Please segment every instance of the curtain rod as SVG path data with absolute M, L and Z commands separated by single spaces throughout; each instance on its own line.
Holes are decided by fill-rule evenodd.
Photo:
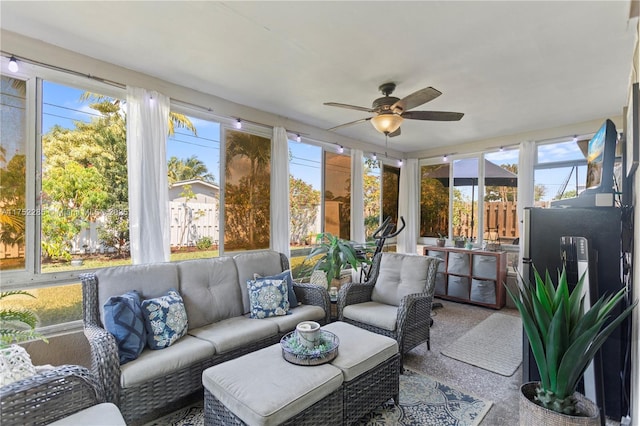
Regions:
M 28 58 L 19 55 L 11 54 L 3 50 L 0 53 L 4 57 L 9 58 L 13 57 L 17 60 L 29 64 L 34 65 L 52 70 L 90 79 L 121 89 L 126 90 L 127 85 L 122 83 L 111 80 L 94 75 L 85 73 L 55 65 L 48 64 L 43 62 Z M 186 101 L 174 98 L 170 98 L 173 102 L 196 109 L 204 111 L 209 113 L 213 113 L 214 109 L 210 107 L 205 107 Z M 216 115 L 219 119 L 232 120 L 240 120 L 248 123 L 267 128 L 273 129 L 275 126 L 262 123 L 239 117 L 235 117 Z M 302 136 L 305 135 L 304 133 L 284 128 L 287 132 Z

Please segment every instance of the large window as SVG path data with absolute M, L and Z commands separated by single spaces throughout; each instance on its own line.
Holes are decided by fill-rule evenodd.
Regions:
M 420 169 L 421 177 L 420 188 L 421 192 L 420 207 L 420 236 L 425 237 L 432 237 L 447 236 L 449 227 L 449 163 L 424 165 Z
M 225 167 L 224 242 L 224 249 L 228 251 L 243 250 L 268 249 L 270 242 L 270 173 L 271 143 L 270 139 L 252 134 L 234 130 L 227 130 L 225 135 L 226 151 Z
M 375 231 L 377 230 L 381 223 L 380 214 L 381 210 L 382 192 L 380 163 L 376 160 L 363 158 L 364 163 L 363 168 L 364 218 L 365 232 L 366 240 L 371 240 Z
M 0 91 L 0 145 L 0 212 L 0 270 L 25 270 L 25 249 L 33 250 L 32 242 L 26 242 L 27 212 L 26 207 L 26 156 L 27 152 L 26 135 L 26 81 L 17 79 L 2 75 Z
M 220 235 L 219 225 L 220 205 L 220 124 L 213 121 L 183 114 L 173 111 L 169 119 L 174 123 L 167 142 L 167 163 L 169 191 L 171 260 L 218 256 Z
M 351 156 L 325 151 L 324 177 L 325 181 L 324 194 L 324 231 L 344 239 L 350 239 L 351 168 L 350 157 Z
M 586 183 L 586 151 L 589 138 L 573 139 L 537 145 L 537 163 L 535 167 L 535 174 L 534 199 L 536 206 L 548 207 L 553 200 L 575 197 L 584 190 Z

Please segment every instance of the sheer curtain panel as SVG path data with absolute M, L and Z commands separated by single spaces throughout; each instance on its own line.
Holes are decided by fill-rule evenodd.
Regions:
M 286 131 L 283 127 L 274 127 L 273 132 L 272 144 L 271 175 L 271 245 L 272 249 L 290 256 L 289 242 L 290 238 L 289 205 L 289 161 L 288 138 Z
M 130 244 L 132 263 L 139 264 L 157 262 L 165 262 L 170 260 L 170 234 L 166 148 L 169 114 L 169 98 L 161 94 L 134 87 L 127 87 L 127 151 L 128 173 Z
M 417 254 L 417 242 L 419 211 L 419 202 L 420 198 L 419 187 L 420 178 L 419 171 L 418 159 L 407 159 L 402 167 L 400 172 L 399 193 L 399 199 L 398 226 L 401 226 L 400 215 L 404 218 L 406 225 L 405 229 L 397 236 L 397 252 Z

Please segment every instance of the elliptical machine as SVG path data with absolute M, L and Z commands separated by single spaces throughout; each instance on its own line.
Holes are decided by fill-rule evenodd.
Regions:
M 394 238 L 402 232 L 406 226 L 404 218 L 400 215 L 400 220 L 402 224 L 398 229 L 394 231 L 396 228 L 396 223 L 391 222 L 391 218 L 389 215 L 383 222 L 379 228 L 377 228 L 372 237 L 376 240 L 376 248 L 372 256 L 373 257 L 377 254 L 383 251 L 384 245 L 387 238 Z M 371 269 L 370 265 L 364 265 L 361 269 L 360 282 L 367 283 L 370 277 Z M 360 259 L 365 259 L 366 255 L 366 250 L 356 248 L 356 253 Z

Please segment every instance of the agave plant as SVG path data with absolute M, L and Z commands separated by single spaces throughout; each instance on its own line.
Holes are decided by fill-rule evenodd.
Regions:
M 47 341 L 41 334 L 35 331 L 37 323 L 37 316 L 30 310 L 23 308 L 14 308 L 9 307 L 0 309 L 0 349 L 7 347 L 11 344 L 33 339 L 41 339 Z M 0 292 L 0 301 L 12 296 L 22 295 L 34 298 L 36 297 L 27 291 L 17 290 L 12 291 Z
M 335 278 L 339 278 L 341 270 L 346 268 L 349 265 L 355 269 L 360 265 L 370 263 L 370 260 L 365 256 L 359 258 L 355 249 L 351 242 L 332 235 L 331 233 L 325 232 L 317 235 L 316 240 L 318 246 L 313 249 L 305 259 L 305 262 L 318 256 L 321 256 L 313 266 L 312 271 L 319 270 L 324 271 L 326 275 L 328 284 Z
M 553 283 L 547 270 L 544 280 L 534 268 L 535 283 L 526 283 L 520 276 L 519 298 L 506 288 L 520 313 L 525 331 L 540 374 L 541 379 L 536 391 L 536 401 L 545 408 L 568 415 L 578 415 L 574 395 L 578 383 L 584 372 L 606 339 L 623 320 L 630 314 L 637 301 L 629 306 L 617 316 L 612 312 L 625 295 L 624 288 L 615 294 L 602 296 L 585 312 L 582 291 L 585 275 L 580 278 L 573 291 L 569 290 L 565 268 L 559 273 L 557 288 Z

